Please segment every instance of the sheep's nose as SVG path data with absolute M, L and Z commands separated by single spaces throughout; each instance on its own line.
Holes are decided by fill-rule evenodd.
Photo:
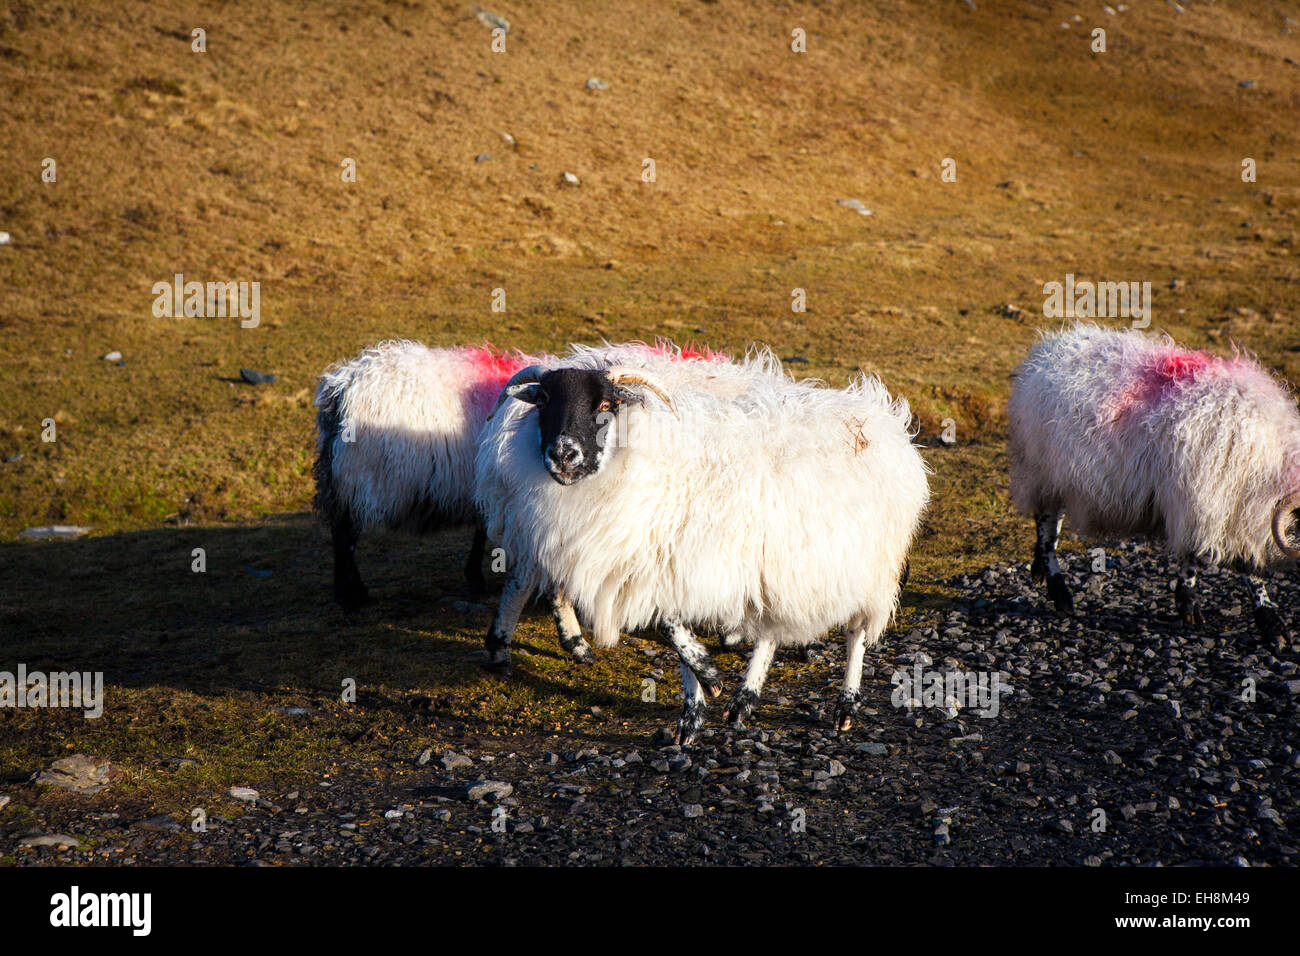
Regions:
M 547 450 L 547 456 L 558 468 L 571 469 L 582 461 L 582 452 L 576 442 L 568 438 L 559 438 L 554 441 Z

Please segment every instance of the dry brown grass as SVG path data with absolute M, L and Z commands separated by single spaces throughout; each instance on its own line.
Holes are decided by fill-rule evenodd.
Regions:
M 938 581 L 957 568 L 1023 555 L 1025 530 L 1006 507 L 1001 429 L 1008 374 L 1041 320 L 1041 283 L 1064 275 L 1154 282 L 1156 323 L 1196 346 L 1241 341 L 1295 381 L 1300 375 L 1296 329 L 1300 71 L 1277 4 L 1189 4 L 1185 15 L 1156 2 L 1060 29 L 1077 4 L 860 3 L 487 3 L 513 23 L 506 55 L 490 53 L 488 29 L 460 2 L 190 4 L 169 1 L 68 5 L 10 2 L 0 9 L 0 229 L 14 234 L 0 261 L 0 460 L 0 513 L 0 612 L 6 648 L 30 661 L 83 657 L 113 635 L 127 642 L 113 669 L 149 657 L 139 679 L 117 678 L 145 737 L 172 719 L 153 699 L 180 688 L 210 700 L 202 652 L 133 636 L 175 602 L 162 628 L 236 646 L 270 689 L 234 681 L 243 704 L 192 733 L 220 767 L 257 762 L 219 737 L 284 694 L 316 692 L 312 642 L 324 630 L 341 656 L 394 637 L 382 614 L 342 628 L 325 609 L 325 552 L 309 521 L 293 518 L 274 536 L 255 532 L 263 517 L 304 511 L 310 498 L 311 386 L 321 367 L 385 336 L 556 349 L 568 342 L 673 336 L 739 352 L 756 340 L 808 362 L 794 368 L 840 384 L 862 366 L 911 399 L 926 436 L 953 417 L 961 446 L 933 452 L 936 501 L 915 561 L 913 604 L 942 600 Z M 442 562 L 435 588 L 454 592 L 460 536 L 425 545 L 377 544 L 366 573 L 393 597 L 409 593 L 412 633 L 454 649 L 411 677 L 399 677 L 398 654 L 374 675 L 450 696 L 449 708 L 512 712 L 509 691 L 448 681 L 464 648 L 429 605 L 424 561 Z M 178 271 L 190 278 L 262 282 L 262 327 L 243 331 L 234 319 L 155 319 L 150 286 Z M 609 674 L 569 674 L 529 700 L 572 718 L 586 696 L 636 682 L 631 652 L 609 656 Z M 63 746 L 112 746 L 101 731 L 45 726 L 12 740 L 4 765 L 22 770 Z M 221 615 L 254 585 L 240 563 L 274 565 L 278 613 L 232 632 Z M 68 546 L 13 542 L 21 528 L 53 521 L 130 534 Z M 201 584 L 184 572 L 188 545 L 204 540 L 228 542 L 229 560 Z M 332 738 L 286 730 L 306 761 L 329 755 Z M 242 366 L 276 373 L 280 381 L 259 391 L 232 382 Z M 155 785 L 145 740 L 120 755 Z M 1107 28 L 1110 52 L 1091 54 L 1084 28 Z M 809 53 L 789 53 L 793 26 L 809 31 Z M 1258 160 L 1259 183 L 1240 182 L 1242 157 Z M 208 53 L 190 52 L 192 27 L 207 28 Z M 45 156 L 58 160 L 58 184 L 39 181 Z M 835 203 L 853 196 L 876 212 L 865 218 Z M 44 417 L 59 422 L 57 444 L 39 441 Z M 507 289 L 508 313 L 489 311 L 494 287 Z M 944 157 L 958 160 L 958 182 L 939 181 Z M 358 182 L 341 182 L 342 158 L 358 160 Z M 790 311 L 792 289 L 807 290 L 808 312 Z M 657 183 L 641 182 L 642 158 L 656 159 Z M 99 360 L 111 348 L 125 353 L 122 368 Z

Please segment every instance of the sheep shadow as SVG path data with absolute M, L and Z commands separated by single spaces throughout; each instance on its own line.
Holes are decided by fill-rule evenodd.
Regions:
M 251 691 L 338 693 L 337 674 L 363 675 L 368 682 L 403 691 L 453 687 L 484 679 L 478 652 L 493 609 L 468 591 L 462 571 L 472 532 L 461 528 L 423 537 L 378 533 L 363 539 L 357 555 L 376 602 L 347 615 L 333 603 L 331 554 L 327 534 L 310 513 L 275 515 L 242 525 L 177 526 L 58 541 L 0 541 L 0 641 L 9 671 L 20 661 L 30 670 L 103 671 L 105 684 L 127 687 L 166 687 L 203 694 Z M 540 693 L 573 695 L 573 688 L 517 667 L 515 676 Z M 528 654 L 541 658 L 568 659 L 553 641 L 525 635 L 519 641 Z M 524 624 L 548 613 L 534 604 L 526 610 Z

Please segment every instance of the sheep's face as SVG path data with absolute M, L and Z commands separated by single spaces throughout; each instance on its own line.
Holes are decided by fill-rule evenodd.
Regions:
M 544 465 L 552 478 L 561 485 L 570 485 L 599 472 L 606 464 L 615 442 L 617 416 L 626 404 L 641 402 L 641 396 L 624 386 L 614 383 L 601 370 L 557 369 L 546 373 L 537 381 L 509 387 L 506 391 L 511 397 L 537 406 L 541 451 Z

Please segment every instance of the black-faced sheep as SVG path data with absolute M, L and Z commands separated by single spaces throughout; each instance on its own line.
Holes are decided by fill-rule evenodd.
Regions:
M 770 354 L 750 359 L 766 369 L 733 394 L 720 394 L 666 368 L 558 368 L 519 373 L 485 431 L 478 458 L 478 495 L 489 533 L 527 574 L 563 590 L 591 626 L 597 646 L 613 646 L 622 631 L 657 625 L 679 654 L 685 694 L 678 740 L 688 744 L 703 724 L 705 695 L 720 693 L 719 675 L 691 627 L 738 633 L 756 642 L 743 685 L 728 707 L 729 718 L 740 723 L 753 710 L 777 646 L 815 641 L 836 625 L 847 625 L 848 659 L 835 725 L 847 728 L 856 709 L 865 647 L 878 641 L 897 604 L 901 572 L 928 498 L 927 470 L 909 434 L 907 403 L 892 401 L 878 379 L 863 377 L 843 391 L 788 380 Z

